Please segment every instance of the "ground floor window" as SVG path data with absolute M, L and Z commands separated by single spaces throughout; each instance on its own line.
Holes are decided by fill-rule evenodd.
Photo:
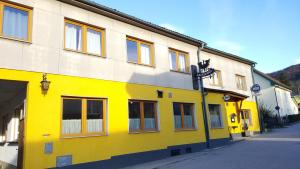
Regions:
M 149 101 L 133 100 L 129 100 L 128 104 L 129 110 L 129 131 L 131 132 L 150 131 L 154 131 L 158 130 L 157 117 L 157 105 L 156 101 Z
M 106 99 L 94 98 L 79 98 L 67 97 L 63 97 L 62 120 L 62 135 L 65 136 L 88 135 L 93 134 L 104 134 L 105 130 L 105 126 L 106 104 Z
M 243 109 L 241 112 L 241 116 L 243 121 L 242 122 L 242 123 L 246 123 L 249 127 L 250 126 L 252 125 L 252 121 L 251 114 L 250 110 Z
M 209 109 L 210 119 L 211 128 L 222 128 L 223 126 L 222 118 L 221 107 L 219 104 L 210 104 L 208 105 Z
M 174 121 L 175 125 L 175 129 L 193 129 L 195 128 L 194 119 L 194 107 L 193 109 L 194 104 L 190 103 L 182 103 L 174 102 L 173 105 Z

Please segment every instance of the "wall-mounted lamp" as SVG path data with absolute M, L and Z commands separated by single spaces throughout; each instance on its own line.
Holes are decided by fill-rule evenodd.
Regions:
M 47 92 L 49 88 L 50 84 L 50 81 L 47 81 L 47 75 L 45 72 L 43 75 L 43 80 L 39 83 L 41 83 L 41 88 L 43 92 Z

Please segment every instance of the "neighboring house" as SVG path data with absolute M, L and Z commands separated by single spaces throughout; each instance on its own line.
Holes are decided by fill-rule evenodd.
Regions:
M 236 133 L 245 132 L 240 123 L 249 123 L 249 131 L 258 131 L 255 104 L 248 89 L 252 86 L 251 71 L 252 61 L 206 47 L 200 52 L 202 46 L 207 46 L 204 42 L 169 30 L 117 11 L 86 0 L 14 0 L 12 1 L 0 1 L 0 134 L 0 164 L 26 169 L 36 169 L 62 167 L 67 168 L 116 168 L 175 155 L 199 151 L 205 148 L 206 142 L 200 92 L 193 89 L 190 65 L 198 63 L 197 52 L 205 59 L 211 58 L 211 66 L 219 70 L 211 80 L 204 80 L 208 93 L 206 97 L 210 129 L 209 134 L 212 147 L 229 142 L 229 138 L 228 121 L 228 113 L 237 116 L 236 129 L 230 131 Z M 224 95 L 230 95 L 229 103 L 224 103 Z
M 300 96 L 298 95 L 294 96 L 292 96 L 292 98 L 294 102 L 298 108 L 298 112 L 300 113 Z
M 226 102 L 225 106 L 227 114 L 226 118 L 228 122 L 230 132 L 233 136 L 237 136 L 247 134 L 251 134 L 258 133 L 260 130 L 259 120 L 256 102 L 254 96 L 252 96 L 250 89 L 253 84 L 252 68 L 254 67 L 256 63 L 252 61 L 242 58 L 232 54 L 208 47 L 205 47 L 203 51 L 201 51 L 201 59 L 211 59 L 211 67 L 216 68 L 216 73 L 210 78 L 205 79 L 204 84 L 208 91 L 221 94 L 224 96 L 230 96 Z M 210 104 L 210 101 L 207 102 Z
M 257 101 L 260 106 L 264 106 L 272 111 L 273 116 L 279 116 L 282 118 L 287 116 L 290 115 L 298 114 L 298 109 L 291 96 L 292 91 L 289 86 L 286 85 L 274 79 L 268 75 L 262 72 L 255 69 L 254 71 L 254 75 L 255 83 L 260 85 L 261 89 L 260 95 L 257 96 Z

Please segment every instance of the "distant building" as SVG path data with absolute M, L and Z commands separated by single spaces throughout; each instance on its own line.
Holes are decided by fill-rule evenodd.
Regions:
M 273 111 L 273 115 L 276 116 L 276 115 L 282 117 L 289 115 L 298 114 L 298 109 L 291 96 L 291 94 L 292 90 L 286 85 L 261 72 L 257 70 L 254 70 L 254 77 L 255 83 L 259 84 L 261 88 L 261 92 L 259 96 L 257 96 L 257 101 L 259 106 L 263 105 Z
M 292 98 L 294 102 L 298 108 L 298 112 L 300 113 L 300 95 L 296 95 L 298 96 L 293 96 Z

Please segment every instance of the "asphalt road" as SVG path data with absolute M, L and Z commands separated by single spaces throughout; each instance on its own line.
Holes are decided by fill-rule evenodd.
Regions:
M 280 129 L 276 129 L 269 133 L 250 138 L 236 143 L 215 149 L 211 149 L 196 153 L 174 157 L 162 160 L 146 163 L 139 165 L 128 167 L 125 169 L 300 169 L 300 122 Z

